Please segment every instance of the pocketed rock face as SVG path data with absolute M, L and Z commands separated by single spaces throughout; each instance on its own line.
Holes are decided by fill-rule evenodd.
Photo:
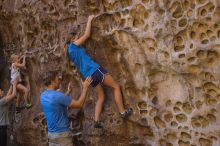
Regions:
M 100 64 L 106 68 L 119 83 L 123 92 L 125 104 L 133 108 L 134 112 L 128 121 L 123 121 L 118 114 L 117 108 L 114 102 L 113 94 L 110 89 L 105 88 L 106 100 L 101 118 L 104 124 L 104 130 L 93 129 L 94 112 L 96 97 L 95 91 L 91 90 L 83 110 L 75 111 L 70 115 L 71 121 L 71 128 L 74 132 L 74 140 L 78 145 L 101 146 L 166 146 L 220 146 L 220 140 L 220 88 L 219 78 L 220 72 L 219 58 L 220 44 L 220 38 L 219 9 L 215 0 L 127 0 L 120 1 L 112 0 L 67 0 L 63 1 L 43 0 L 1 0 L 0 5 L 0 28 L 5 56 L 9 57 L 12 53 L 27 52 L 27 69 L 22 72 L 26 75 L 25 81 L 31 91 L 31 97 L 34 107 L 30 110 L 24 110 L 17 121 L 13 120 L 11 132 L 17 142 L 25 146 L 42 146 L 47 144 L 46 122 L 39 103 L 39 96 L 43 88 L 39 79 L 41 73 L 51 68 L 65 69 L 63 51 L 66 35 L 72 28 L 77 29 L 82 35 L 84 31 L 88 15 L 93 14 L 98 15 L 93 21 L 91 38 L 87 41 L 86 46 L 88 53 Z M 72 95 L 79 95 L 81 84 L 80 76 L 74 71 L 64 73 L 63 90 L 66 86 L 69 79 L 74 81 L 74 90 Z

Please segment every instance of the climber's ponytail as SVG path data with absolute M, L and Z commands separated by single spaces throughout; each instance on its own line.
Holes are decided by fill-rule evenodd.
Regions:
M 65 43 L 64 50 L 65 61 L 66 69 L 68 70 L 72 69 L 71 68 L 68 52 L 68 43 Z

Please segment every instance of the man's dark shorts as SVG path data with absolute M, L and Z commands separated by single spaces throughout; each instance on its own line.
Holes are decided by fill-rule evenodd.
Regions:
M 0 126 L 0 146 L 6 146 L 7 144 L 7 126 Z
M 91 86 L 94 88 L 99 84 L 103 82 L 105 77 L 105 75 L 109 74 L 108 73 L 103 67 L 99 67 L 92 75 L 92 77 L 91 75 L 93 82 L 92 80 Z

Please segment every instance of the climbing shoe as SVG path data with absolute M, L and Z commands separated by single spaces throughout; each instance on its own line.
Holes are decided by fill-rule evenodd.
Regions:
M 32 107 L 32 105 L 33 104 L 29 103 L 24 106 L 28 109 Z
M 126 109 L 123 113 L 120 113 L 121 118 L 125 119 L 131 115 L 133 111 L 132 108 L 130 108 Z
M 100 121 L 95 121 L 94 124 L 94 128 L 103 128 L 103 126 L 102 126 Z

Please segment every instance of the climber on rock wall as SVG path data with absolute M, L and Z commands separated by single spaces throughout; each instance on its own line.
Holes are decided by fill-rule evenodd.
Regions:
M 9 102 L 13 100 L 16 96 L 16 88 L 17 82 L 15 81 L 12 86 L 9 90 L 6 96 L 4 97 L 3 98 L 4 94 L 3 90 L 0 89 L 0 146 L 6 146 L 7 144 L 7 127 L 9 124 Z
M 115 101 L 119 111 L 122 118 L 126 118 L 130 115 L 132 114 L 132 109 L 130 108 L 125 109 L 123 103 L 122 96 L 119 84 L 115 81 L 111 75 L 102 67 L 98 64 L 86 53 L 85 48 L 81 45 L 90 37 L 91 31 L 91 26 L 94 15 L 90 15 L 88 19 L 85 32 L 81 37 L 79 37 L 77 32 L 73 32 L 69 33 L 66 44 L 65 49 L 66 61 L 68 65 L 72 61 L 77 67 L 84 78 L 91 76 L 93 81 L 91 85 L 96 91 L 98 95 L 98 100 L 96 104 L 95 111 L 95 117 L 94 128 L 101 128 L 103 127 L 99 120 L 101 111 L 102 110 L 105 97 L 104 96 L 104 92 L 101 83 L 110 87 L 114 90 Z
M 83 83 L 83 87 L 82 92 L 78 100 L 76 100 L 69 96 L 72 90 L 72 85 L 73 84 L 69 83 L 67 92 L 64 95 L 62 92 L 56 91 L 59 89 L 61 82 L 62 78 L 59 74 L 58 71 L 48 71 L 43 77 L 44 85 L 45 85 L 47 89 L 41 93 L 40 100 L 43 111 L 45 114 L 47 122 L 48 132 L 49 146 L 71 146 L 73 145 L 72 140 L 72 135 L 69 128 L 69 123 L 67 111 L 68 109 L 77 108 L 81 108 L 83 105 L 86 98 L 86 94 L 89 87 L 92 81 L 91 77 L 88 77 Z
M 25 106 L 20 106 L 20 99 L 21 98 L 17 97 L 16 108 L 16 112 L 18 113 L 23 109 L 26 107 L 28 109 L 32 107 L 32 105 L 29 101 L 31 100 L 28 97 L 29 93 L 29 89 L 22 84 L 21 74 L 20 73 L 20 69 L 25 67 L 26 61 L 26 56 L 22 56 L 24 57 L 18 55 L 12 54 L 11 57 L 12 62 L 11 69 L 11 82 L 12 84 L 15 80 L 16 81 L 18 82 L 17 87 L 18 91 L 23 92 L 24 94 Z M 22 59 L 22 63 L 20 63 L 21 61 Z

